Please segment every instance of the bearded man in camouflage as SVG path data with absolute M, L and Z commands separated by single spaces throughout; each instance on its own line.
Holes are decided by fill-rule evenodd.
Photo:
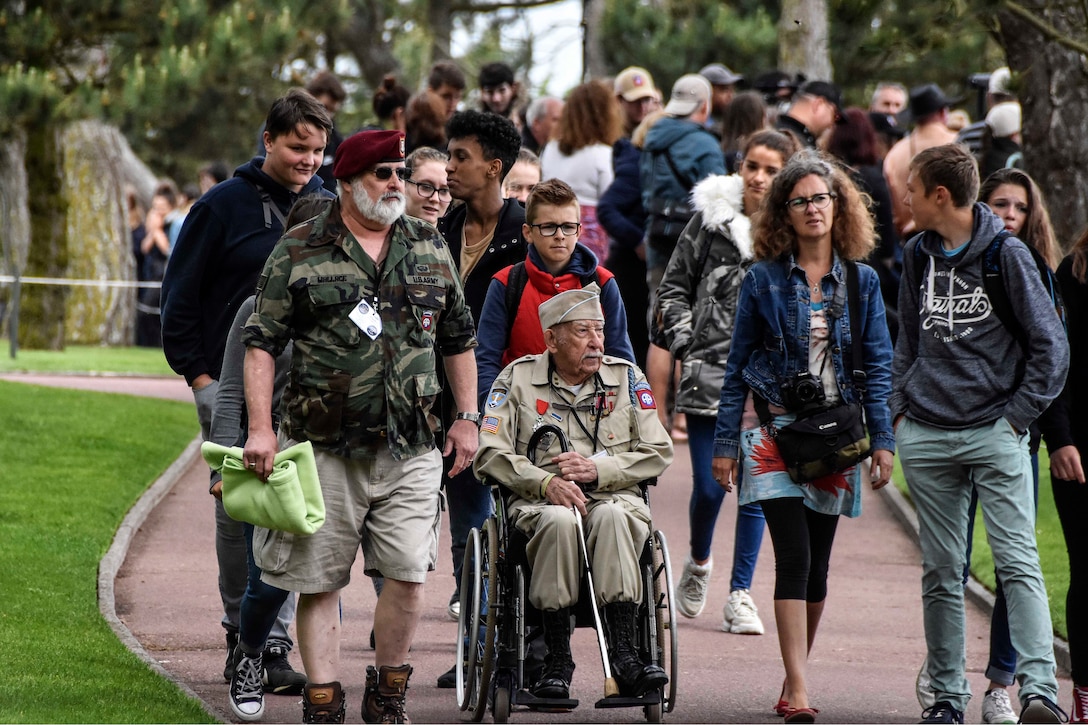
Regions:
M 339 591 L 348 584 L 356 552 L 362 547 L 366 574 L 386 579 L 374 613 L 376 667 L 368 667 L 362 713 L 366 722 L 407 722 L 404 697 L 412 667 L 405 663 L 423 604 L 423 581 L 436 564 L 441 458 L 435 447 L 433 405 L 439 392 L 435 356 L 441 353 L 459 413 L 447 433 L 444 455 L 455 454 L 454 473 L 469 467 L 478 445 L 474 325 L 453 263 L 443 239 L 432 226 L 404 215 L 404 138 L 399 132 L 369 131 L 351 136 L 337 150 L 333 172 L 338 181 L 338 200 L 313 219 L 289 230 L 270 256 L 258 284 L 255 311 L 245 326 L 245 386 L 250 433 L 244 451 L 244 463 L 266 481 L 279 448 L 303 440 L 314 444 L 326 512 L 326 524 L 309 538 L 258 529 L 253 548 L 265 582 L 300 593 L 297 618 L 300 651 L 308 678 L 303 701 L 303 722 L 344 722 L 345 698 L 339 678 Z M 282 402 L 282 421 L 278 441 L 270 420 L 274 359 L 290 339 L 294 342 L 292 368 Z

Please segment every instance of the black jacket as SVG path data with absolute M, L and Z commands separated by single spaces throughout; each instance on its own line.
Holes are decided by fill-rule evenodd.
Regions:
M 220 375 L 228 330 L 241 303 L 254 292 L 257 280 L 269 254 L 284 232 L 280 219 L 264 206 L 258 187 L 267 192 L 269 200 L 285 218 L 298 197 L 319 192 L 326 196 L 333 196 L 323 189 L 321 177 L 314 176 L 299 193 L 291 192 L 262 171 L 264 158 L 258 157 L 236 169 L 233 178 L 215 186 L 197 201 L 187 216 L 166 269 L 161 292 L 161 314 L 163 347 L 169 365 L 190 384 L 202 373 L 217 379 Z

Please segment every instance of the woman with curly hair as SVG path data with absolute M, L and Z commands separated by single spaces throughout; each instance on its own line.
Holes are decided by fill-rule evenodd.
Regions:
M 580 221 L 581 227 L 580 242 L 594 253 L 598 260 L 605 260 L 608 249 L 608 236 L 597 220 L 597 204 L 613 181 L 612 146 L 622 135 L 622 121 L 619 108 L 611 89 L 598 81 L 591 81 L 575 88 L 566 100 L 560 119 L 556 138 L 548 142 L 541 154 L 542 179 L 556 178 L 563 180 L 574 189 L 581 209 Z
M 814 722 L 817 710 L 811 706 L 806 683 L 806 665 L 826 600 L 828 564 L 839 516 L 860 515 L 862 483 L 867 478 L 875 490 L 887 484 L 892 474 L 894 439 L 887 400 L 891 387 L 892 350 L 876 271 L 856 262 L 869 256 L 874 244 L 873 221 L 863 196 L 842 169 L 812 152 L 799 152 L 776 175 L 755 216 L 752 233 L 755 262 L 742 281 L 717 418 L 712 469 L 715 480 L 729 492 L 739 477 L 738 460 L 744 468 L 739 504 L 761 503 L 776 557 L 775 614 L 786 678 L 775 710 L 789 722 Z M 858 464 L 801 485 L 789 477 L 771 430 L 791 424 L 800 412 L 840 404 L 862 404 L 873 450 L 870 465 Z M 846 281 L 849 265 L 856 265 L 859 320 L 851 321 Z M 851 335 L 859 334 L 861 360 L 853 360 Z

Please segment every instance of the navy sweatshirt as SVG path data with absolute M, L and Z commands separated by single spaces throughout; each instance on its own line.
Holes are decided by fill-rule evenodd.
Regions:
M 228 331 L 241 303 L 255 291 L 256 282 L 269 254 L 284 232 L 283 225 L 274 213 L 267 215 L 257 186 L 262 187 L 285 218 L 298 197 L 315 193 L 333 196 L 323 189 L 321 177 L 314 176 L 299 193 L 291 192 L 262 171 L 263 158 L 258 157 L 237 168 L 232 178 L 215 186 L 197 201 L 187 216 L 167 266 L 162 286 L 161 309 L 163 348 L 170 366 L 190 384 L 203 373 L 219 379 Z

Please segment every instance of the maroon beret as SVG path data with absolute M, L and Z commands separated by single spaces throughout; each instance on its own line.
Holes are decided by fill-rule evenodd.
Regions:
M 375 130 L 377 131 L 361 131 L 351 136 L 340 144 L 335 153 L 333 172 L 334 177 L 339 180 L 349 179 L 383 162 L 403 161 L 405 157 L 405 138 L 403 133 L 399 131 Z

